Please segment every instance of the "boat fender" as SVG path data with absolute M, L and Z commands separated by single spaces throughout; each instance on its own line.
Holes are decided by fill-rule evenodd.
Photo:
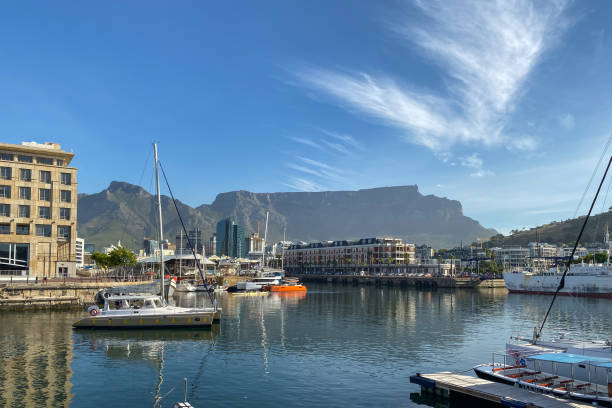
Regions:
M 92 316 L 96 316 L 98 315 L 100 311 L 98 307 L 96 306 L 90 306 L 88 309 L 89 314 Z

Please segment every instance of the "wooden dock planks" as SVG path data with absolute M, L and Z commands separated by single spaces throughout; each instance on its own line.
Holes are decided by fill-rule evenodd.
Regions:
M 581 408 L 593 407 L 591 405 L 574 401 L 559 398 L 549 395 L 532 392 L 521 388 L 494 382 L 476 377 L 448 372 L 441 372 L 430 374 L 419 374 L 411 377 L 411 382 L 421 385 L 424 388 L 431 388 L 432 386 L 436 388 L 445 389 L 480 399 L 498 403 L 502 405 L 518 407 L 521 406 L 527 407 L 550 408 L 570 407 Z

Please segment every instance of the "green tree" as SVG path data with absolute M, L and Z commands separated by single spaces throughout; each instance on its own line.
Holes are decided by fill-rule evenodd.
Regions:
M 127 267 L 131 267 L 136 266 L 137 262 L 137 258 L 135 253 L 123 247 L 121 247 L 113 250 L 108 254 L 109 266 L 113 267 L 118 266 Z
M 107 270 L 110 265 L 110 262 L 109 255 L 99 252 L 93 252 L 91 256 L 91 258 L 95 263 L 98 267 L 104 270 Z

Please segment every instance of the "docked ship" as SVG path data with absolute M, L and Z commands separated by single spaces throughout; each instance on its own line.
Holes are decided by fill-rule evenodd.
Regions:
M 573 264 L 570 268 L 565 277 L 565 286 L 559 291 L 558 295 L 562 295 L 598 297 L 612 298 L 612 266 L 608 264 Z M 564 271 L 556 266 L 546 271 L 534 272 L 525 270 L 519 271 L 504 272 L 503 276 L 507 289 L 512 293 L 547 294 L 553 295 L 559 286 Z

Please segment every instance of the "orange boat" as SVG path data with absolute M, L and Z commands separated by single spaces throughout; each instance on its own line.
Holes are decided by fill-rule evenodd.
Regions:
M 270 292 L 306 292 L 307 290 L 306 286 L 305 286 L 301 284 L 281 284 L 277 285 L 273 285 L 267 287 Z

